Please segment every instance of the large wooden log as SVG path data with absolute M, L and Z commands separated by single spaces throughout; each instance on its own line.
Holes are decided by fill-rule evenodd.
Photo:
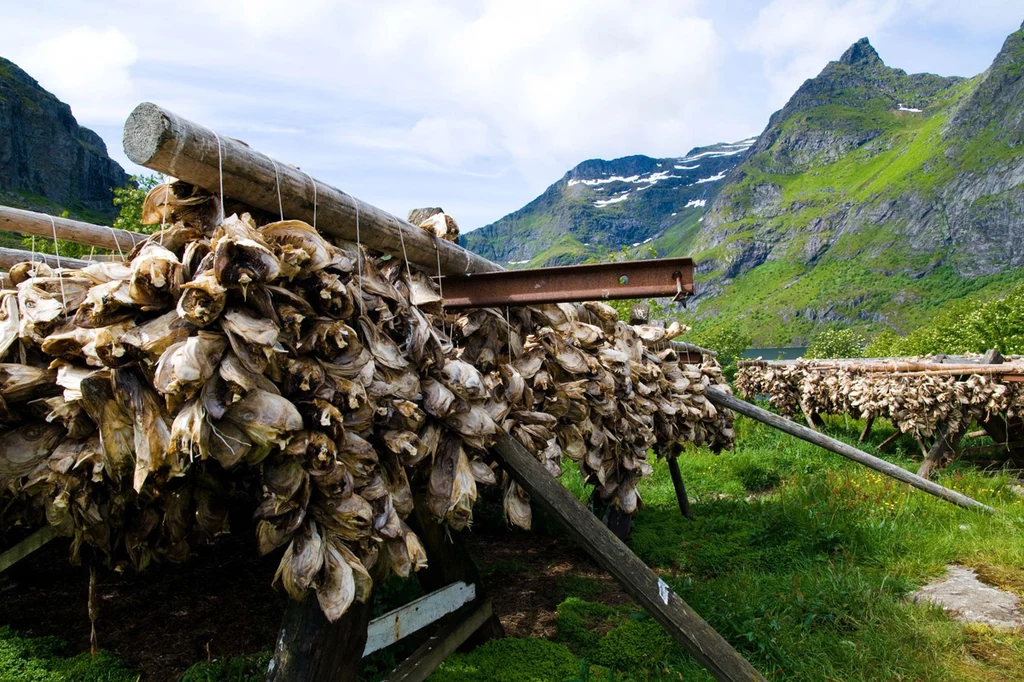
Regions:
M 59 239 L 107 249 L 127 255 L 135 246 L 146 239 L 147 235 L 79 221 L 4 206 L 0 206 L 0 230 L 9 231 L 52 239 L 55 230 Z
M 663 599 L 659 577 L 648 567 L 545 469 L 529 451 L 505 433 L 500 433 L 492 449 L 503 467 L 530 495 L 532 501 L 546 510 L 562 527 L 569 536 L 588 552 L 599 565 L 610 573 L 637 602 L 646 610 L 719 681 L 765 680 L 738 652 L 676 594 L 667 589 L 667 597 Z
M 54 254 L 34 253 L 22 250 L 0 247 L 0 268 L 8 270 L 15 265 L 22 262 L 31 261 L 43 262 L 52 267 L 58 267 L 58 263 L 62 267 L 80 269 L 92 264 L 92 261 L 83 260 L 78 258 L 58 257 Z
M 962 494 L 944 487 L 867 453 L 847 444 L 815 431 L 728 394 L 719 389 L 709 388 L 706 393 L 708 400 L 718 407 L 732 410 L 866 466 L 883 474 L 901 481 L 930 494 L 962 507 L 994 513 L 994 509 Z
M 460 274 L 501 270 L 500 266 L 451 242 L 440 240 L 424 230 L 310 176 L 289 164 L 276 161 L 239 141 L 214 132 L 151 103 L 142 103 L 132 112 L 124 127 L 123 143 L 126 154 L 134 162 L 214 192 L 243 202 L 274 214 L 313 223 L 324 233 L 400 257 L 408 256 L 408 260 L 434 272 L 440 269 L 442 274 Z

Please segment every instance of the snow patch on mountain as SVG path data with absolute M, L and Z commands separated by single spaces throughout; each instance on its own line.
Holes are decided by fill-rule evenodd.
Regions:
M 706 206 L 707 199 L 691 199 L 685 206 L 685 208 L 699 207 L 702 208 Z
M 604 200 L 599 200 L 594 202 L 594 207 L 602 208 L 612 204 L 619 203 L 626 200 L 629 196 L 628 192 L 621 195 L 610 199 Z

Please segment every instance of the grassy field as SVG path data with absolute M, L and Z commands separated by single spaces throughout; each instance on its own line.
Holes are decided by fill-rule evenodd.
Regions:
M 1024 499 L 1009 489 L 1009 476 L 995 471 L 981 472 L 970 463 L 957 464 L 940 476 L 941 482 L 1001 510 L 995 517 L 964 511 L 842 459 L 746 420 L 738 421 L 737 450 L 717 456 L 699 449 L 680 459 L 696 519 L 689 523 L 679 515 L 666 466 L 661 462 L 641 488 L 647 507 L 638 513 L 631 545 L 635 552 L 663 575 L 668 583 L 771 680 L 899 680 L 999 682 L 1024 679 L 1024 635 L 958 624 L 936 608 L 908 603 L 907 594 L 954 562 L 976 568 L 983 579 L 1024 596 Z M 613 680 L 711 680 L 653 620 L 632 604 L 608 605 L 602 601 L 603 586 L 594 579 L 571 575 L 561 578 L 565 600 L 559 605 L 554 639 L 504 639 L 450 658 L 431 679 L 443 682 Z M 25 639 L 0 629 L 0 680 L 119 682 L 133 677 L 110 658 L 64 657 L 53 641 Z M 184 677 L 190 682 L 260 680 L 265 657 L 197 666 Z M 861 423 L 834 416 L 826 427 L 834 435 L 854 443 Z M 576 472 L 568 472 L 563 480 L 580 498 L 586 495 Z M 905 450 L 889 458 L 914 469 Z M 871 441 L 875 445 L 892 431 L 879 426 Z

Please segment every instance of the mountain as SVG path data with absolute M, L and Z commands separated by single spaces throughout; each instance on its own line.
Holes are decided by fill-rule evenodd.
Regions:
M 1024 278 L 1024 92 L 1024 27 L 1010 36 L 988 71 L 970 79 L 908 73 L 886 66 L 866 38 L 859 41 L 813 79 L 806 81 L 766 128 L 712 202 L 689 251 L 699 262 L 696 321 L 741 320 L 761 344 L 801 341 L 821 326 L 850 326 L 869 333 L 890 327 L 902 332 L 925 321 L 942 303 L 965 296 L 998 293 L 1012 280 Z
M 700 149 L 681 159 L 657 160 L 640 157 L 583 163 L 524 208 L 467 237 L 466 246 L 499 262 L 577 262 L 586 256 L 584 241 L 614 249 L 646 242 L 660 256 L 692 255 L 698 262 L 697 294 L 685 315 L 699 329 L 731 322 L 743 325 L 758 345 L 801 343 L 821 327 L 844 326 L 869 334 L 890 328 L 902 332 L 922 324 L 949 300 L 997 295 L 1014 281 L 1024 279 L 1024 55 L 1024 26 L 1009 36 L 989 69 L 972 79 L 909 73 L 887 66 L 865 37 L 803 84 L 756 139 L 712 149 L 747 149 L 730 157 L 702 158 L 693 173 L 704 176 L 708 163 L 721 163 L 716 181 L 697 185 L 695 175 L 676 180 L 672 202 L 650 202 L 638 180 L 685 165 Z M 706 206 L 689 205 L 703 191 Z M 626 177 L 602 184 L 614 175 Z
M 118 215 L 112 201 L 112 188 L 125 186 L 131 179 L 116 162 L 109 158 L 104 142 L 96 133 L 78 125 L 68 105 L 63 103 L 12 62 L 0 57 L 0 204 L 15 206 L 55 213 L 66 210 L 73 216 L 96 222 L 108 222 Z
M 744 157 L 753 142 L 752 138 L 741 142 L 696 148 L 684 157 L 656 158 L 639 155 L 610 160 L 591 159 L 576 166 L 525 207 L 489 225 L 464 235 L 463 246 L 497 262 L 512 266 L 526 265 L 535 266 L 574 263 L 625 245 L 638 247 L 667 239 L 675 243 L 692 233 L 707 204 L 713 199 L 722 180 Z

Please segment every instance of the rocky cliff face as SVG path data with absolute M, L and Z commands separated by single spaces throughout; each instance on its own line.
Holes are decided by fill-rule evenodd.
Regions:
M 92 131 L 78 125 L 69 107 L 44 89 L 26 73 L 10 61 L 0 58 L 0 203 L 50 211 L 66 209 L 72 214 L 88 219 L 111 220 L 117 215 L 112 200 L 112 188 L 126 185 L 130 178 L 119 165 L 109 158 L 103 140 Z
M 754 139 L 697 148 L 684 157 L 655 158 L 639 155 L 610 160 L 592 159 L 579 164 L 525 207 L 487 226 L 464 235 L 463 244 L 468 248 L 502 264 L 535 266 L 574 263 L 623 247 L 641 249 L 680 244 L 683 233 L 690 232 L 728 173 L 743 159 Z

